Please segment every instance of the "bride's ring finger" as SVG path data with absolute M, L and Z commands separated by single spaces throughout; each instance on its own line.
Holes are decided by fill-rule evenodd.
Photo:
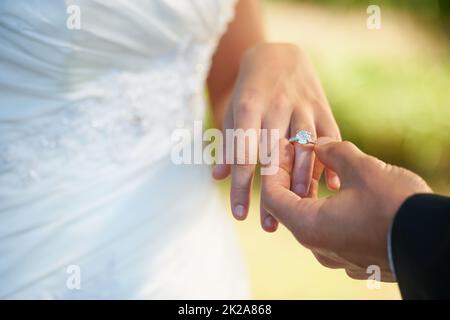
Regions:
M 313 143 L 315 140 L 315 128 L 312 121 L 305 121 L 306 119 L 297 119 L 293 116 L 290 133 L 292 138 L 297 139 L 294 143 L 295 153 L 295 157 L 292 175 L 292 179 L 291 190 L 298 195 L 305 198 L 308 195 L 312 177 L 314 160 L 315 158 L 313 150 Z M 310 133 L 309 139 L 305 133 L 306 132 Z

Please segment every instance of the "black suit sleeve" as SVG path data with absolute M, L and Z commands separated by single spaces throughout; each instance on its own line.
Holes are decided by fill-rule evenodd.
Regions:
M 429 194 L 421 194 L 412 196 L 404 202 L 394 219 L 391 231 L 391 250 L 396 276 L 403 299 L 450 299 L 450 198 Z

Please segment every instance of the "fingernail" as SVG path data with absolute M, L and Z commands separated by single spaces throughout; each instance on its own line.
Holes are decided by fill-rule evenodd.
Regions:
M 331 142 L 336 141 L 336 140 L 329 137 L 320 137 L 316 142 L 316 146 L 319 146 L 327 144 Z
M 296 185 L 295 185 L 293 190 L 296 194 L 301 195 L 305 195 L 306 193 L 306 187 L 302 184 L 298 184 Z
M 340 187 L 340 180 L 338 176 L 334 175 L 330 178 L 330 183 L 334 188 L 339 189 Z
M 241 220 L 245 218 L 245 207 L 242 205 L 238 205 L 236 206 L 235 207 L 233 213 L 235 217 L 235 218 Z
M 264 224 L 265 228 L 269 229 L 269 230 L 273 228 L 275 223 L 274 218 L 273 220 L 272 216 L 266 216 L 264 220 Z

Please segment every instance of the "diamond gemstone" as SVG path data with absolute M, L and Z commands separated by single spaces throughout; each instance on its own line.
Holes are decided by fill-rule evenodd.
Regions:
M 301 144 L 308 144 L 311 140 L 311 133 L 305 130 L 300 130 L 302 131 L 297 132 L 296 137 L 298 143 Z

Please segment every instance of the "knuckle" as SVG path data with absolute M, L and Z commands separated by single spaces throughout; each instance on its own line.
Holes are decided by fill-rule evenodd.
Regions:
M 322 110 L 326 110 L 330 108 L 329 107 L 328 102 L 323 99 L 323 98 L 315 96 L 311 96 L 308 100 L 308 104 L 314 109 Z
M 330 144 L 325 146 L 326 150 L 325 148 L 326 153 L 332 157 L 332 158 L 336 158 L 340 156 L 343 152 L 344 153 L 346 152 L 342 150 L 345 150 L 345 141 L 343 142 L 340 143 L 342 144 L 334 143 L 330 143 Z
M 282 112 L 288 109 L 290 105 L 288 97 L 284 94 L 278 94 L 273 100 L 271 104 L 271 108 L 273 112 L 277 114 Z
M 338 263 L 335 262 L 331 260 L 326 258 L 319 254 L 316 254 L 315 257 L 318 262 L 323 266 L 328 268 L 332 268 L 334 269 L 339 267 Z
M 348 277 L 355 279 L 354 276 L 354 272 L 348 269 L 345 269 L 345 271 Z
M 311 237 L 307 234 L 304 229 L 299 227 L 300 226 L 293 226 L 292 230 L 291 230 L 294 234 L 298 242 L 306 248 L 311 249 L 315 247 L 315 243 Z
M 367 158 L 371 165 L 377 170 L 382 170 L 387 172 L 391 172 L 394 170 L 394 166 L 390 165 L 373 156 L 368 156 L 368 158 Z
M 372 161 L 366 156 L 358 156 L 360 157 L 355 157 L 353 158 L 352 169 L 355 175 L 360 178 L 364 179 L 364 177 L 366 177 L 371 178 L 371 177 L 373 173 L 372 167 L 369 163 Z
M 346 274 L 353 279 L 357 280 L 361 280 L 366 279 L 366 275 L 364 273 L 357 271 L 352 270 L 350 269 L 346 269 Z
M 331 268 L 330 264 L 326 262 L 323 258 L 316 256 L 316 260 L 323 266 L 329 268 Z
M 252 113 L 254 109 L 253 105 L 249 102 L 245 100 L 238 102 L 237 111 L 238 115 L 248 115 Z
M 373 156 L 368 155 L 364 155 L 355 160 L 355 165 L 361 179 L 367 183 L 370 187 L 373 176 L 379 176 L 383 172 L 389 174 L 393 174 L 395 170 L 394 166 L 386 163 Z
M 237 102 L 236 107 L 236 113 L 238 116 L 245 117 L 253 115 L 257 110 L 258 107 L 256 102 L 256 98 L 254 93 L 250 93 L 252 94 L 247 94 L 247 97 L 243 97 Z
M 346 141 L 342 141 L 341 144 L 344 149 L 350 150 L 354 150 L 356 147 L 352 142 L 345 140 Z

